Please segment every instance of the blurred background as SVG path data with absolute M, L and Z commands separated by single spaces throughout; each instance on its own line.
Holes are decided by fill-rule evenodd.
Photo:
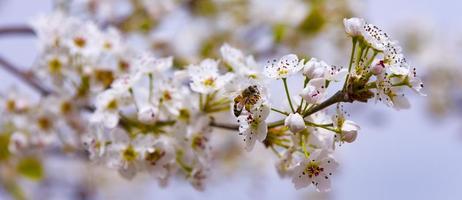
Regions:
M 176 1 L 143 1 L 144 9 L 134 1 L 125 0 L 75 0 L 68 9 L 76 13 L 83 13 L 84 17 L 98 20 L 101 24 L 114 23 L 130 35 L 130 40 L 143 48 L 155 48 L 160 55 L 174 55 L 176 64 L 195 62 L 204 57 L 216 56 L 220 45 L 227 42 L 255 55 L 258 60 L 264 60 L 272 56 L 292 52 L 309 57 L 314 56 L 338 65 L 346 65 L 350 49 L 349 40 L 343 32 L 343 18 L 353 16 L 362 17 L 386 31 L 392 38 L 400 41 L 408 60 L 424 78 L 426 98 L 410 94 L 411 109 L 398 112 L 381 104 L 353 105 L 346 106 L 353 120 L 361 124 L 361 131 L 355 143 L 340 146 L 337 152 L 340 164 L 340 172 L 333 179 L 333 190 L 328 193 L 316 193 L 313 188 L 295 190 L 290 180 L 279 178 L 274 167 L 275 156 L 261 146 L 228 166 L 216 167 L 205 191 L 199 193 L 183 180 L 175 180 L 165 189 L 147 177 L 139 177 L 131 181 L 126 181 L 110 170 L 86 164 L 75 157 L 58 156 L 47 158 L 45 164 L 45 178 L 40 181 L 21 180 L 21 186 L 31 199 L 270 199 L 462 199 L 462 156 L 462 104 L 461 79 L 462 27 L 461 18 L 462 2 L 450 0 L 435 1 L 429 0 L 388 1 L 370 0 L 343 0 L 285 1 L 270 0 L 250 1 L 201 0 L 186 2 L 187 6 Z M 54 6 L 60 6 L 65 1 L 37 0 L 0 0 L 0 27 L 15 25 L 25 25 L 39 14 L 52 12 Z M 29 36 L 20 35 L 0 37 L 0 55 L 24 69 L 31 67 L 37 58 L 36 38 Z M 0 92 L 14 87 L 31 93 L 35 93 L 9 73 L 0 68 Z M 0 188 L 0 199 L 11 198 L 5 189 Z M 279 85 L 273 88 L 282 91 Z

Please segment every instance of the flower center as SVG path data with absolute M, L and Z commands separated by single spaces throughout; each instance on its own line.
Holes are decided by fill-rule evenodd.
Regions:
M 15 109 L 16 111 L 16 103 L 15 101 L 10 99 L 11 100 L 7 100 L 6 103 L 6 107 L 8 111 L 13 112 Z
M 64 114 L 65 114 L 69 113 L 72 109 L 72 106 L 70 102 L 66 101 L 67 102 L 63 102 L 60 107 L 60 111 Z
M 206 147 L 206 142 L 209 140 L 204 136 L 200 135 L 200 132 L 199 134 L 195 134 L 197 135 L 192 138 L 192 148 L 198 150 L 204 150 Z
M 55 58 L 51 59 L 48 63 L 48 66 L 51 73 L 59 73 L 61 71 L 62 65 L 62 64 L 59 59 Z
M 52 122 L 46 117 L 40 117 L 37 122 L 39 128 L 43 130 L 47 130 L 51 129 L 52 125 Z
M 114 99 L 113 99 L 106 105 L 108 106 L 106 106 L 108 110 L 116 110 L 118 107 L 117 101 Z
M 303 174 L 308 174 L 309 178 L 313 178 L 311 177 L 316 176 L 320 175 L 320 173 L 324 171 L 324 168 L 322 168 L 315 162 L 310 162 L 306 167 L 304 171 L 303 170 Z
M 82 48 L 85 47 L 86 43 L 86 42 L 85 38 L 81 37 L 75 37 L 74 40 L 74 44 L 78 47 Z
M 180 119 L 187 122 L 189 121 L 190 115 L 189 111 L 186 109 L 181 109 L 179 112 L 179 119 Z
M 215 78 L 211 77 L 208 77 L 210 78 L 204 80 L 203 83 L 203 85 L 210 87 L 214 87 L 215 85 Z
M 105 41 L 107 42 L 104 42 L 103 47 L 104 48 L 107 50 L 108 50 L 112 49 L 112 45 L 113 47 L 112 43 L 109 42 L 109 41 Z
M 288 74 L 288 70 L 285 68 L 279 68 L 278 71 L 277 70 L 279 76 L 283 76 Z
M 164 91 L 163 94 L 163 100 L 169 101 L 173 98 L 172 97 L 169 91 Z
M 152 152 L 148 152 L 146 155 L 145 160 L 149 162 L 152 165 L 156 165 L 157 161 L 158 161 L 166 154 L 165 151 L 158 149 L 156 149 Z
M 129 66 L 129 63 L 126 61 L 122 59 L 118 61 L 118 66 L 119 70 L 125 71 L 128 70 Z
M 135 160 L 137 156 L 137 153 L 131 145 L 129 145 L 122 153 L 123 159 L 126 161 L 130 161 L 128 162 Z
M 107 88 L 111 85 L 114 80 L 114 76 L 112 72 L 113 71 L 107 70 L 96 70 L 95 73 L 96 79 L 101 83 L 102 83 L 105 88 Z

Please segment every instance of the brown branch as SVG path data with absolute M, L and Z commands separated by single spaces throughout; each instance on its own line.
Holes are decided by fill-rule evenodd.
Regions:
M 303 117 L 306 117 L 319 111 L 336 103 L 343 102 L 352 102 L 354 101 L 350 98 L 349 97 L 348 93 L 347 93 L 342 90 L 336 93 L 328 99 L 320 104 L 319 104 L 314 107 L 310 109 L 305 113 L 304 113 Z
M 31 28 L 25 25 L 14 25 L 12 26 L 0 27 L 0 36 L 9 35 L 19 35 L 34 36 L 35 34 L 34 30 Z
M 0 55 L 0 66 L 4 69 L 10 73 L 14 75 L 23 81 L 32 88 L 39 92 L 39 93 L 43 95 L 47 95 L 51 92 L 45 88 L 37 82 L 37 81 L 32 75 L 21 70 L 17 67 L 2 57 Z

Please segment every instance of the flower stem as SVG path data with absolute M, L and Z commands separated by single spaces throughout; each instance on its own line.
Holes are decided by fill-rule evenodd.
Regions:
M 376 56 L 377 56 L 378 52 L 379 51 L 374 50 L 374 52 L 372 56 L 367 62 L 365 66 L 365 67 L 369 67 L 370 64 L 371 66 L 371 64 Z
M 275 108 L 271 108 L 271 110 L 276 112 L 287 116 L 288 115 L 290 115 L 286 112 L 282 111 Z
M 317 124 L 312 122 L 306 121 L 305 120 L 305 124 L 309 126 L 322 128 L 330 131 L 335 132 L 337 133 L 338 131 L 336 129 L 332 128 L 333 124 L 332 123 L 328 124 Z
M 350 57 L 350 61 L 349 64 L 348 73 L 345 80 L 343 88 L 344 91 L 347 85 L 347 83 L 349 79 L 349 77 L 351 70 L 353 62 L 354 56 L 356 49 L 357 38 L 355 37 L 353 37 L 352 40 L 352 49 Z
M 297 107 L 297 112 L 299 112 L 299 113 L 303 111 L 304 110 L 300 110 L 303 108 L 304 99 L 302 98 L 300 102 L 300 104 L 298 108 Z M 304 84 L 303 83 L 303 88 L 305 88 L 309 81 L 309 78 L 307 77 L 305 77 Z M 308 102 L 307 103 L 308 105 Z
M 129 92 L 132 98 L 135 105 L 137 111 L 139 111 L 139 108 L 135 97 L 134 92 L 132 88 L 129 88 Z
M 152 73 L 149 73 L 149 94 L 148 101 L 150 102 L 152 101 L 153 91 L 153 77 Z
M 301 146 L 302 144 L 304 154 L 306 158 L 309 158 L 310 156 L 309 151 L 308 153 L 305 143 L 306 136 L 305 138 L 304 135 L 301 135 L 301 144 L 302 142 Z
M 200 92 L 199 97 L 199 108 L 202 112 L 204 109 L 203 100 L 203 96 Z
M 287 79 L 285 78 L 282 79 L 284 85 L 285 93 L 286 91 L 286 96 L 287 96 L 290 107 L 293 113 L 295 113 L 295 110 L 292 104 L 290 96 L 290 93 L 288 89 L 287 83 Z
M 274 128 L 279 126 L 284 125 L 284 120 L 278 120 L 280 121 L 273 122 L 269 124 L 268 123 L 268 128 Z

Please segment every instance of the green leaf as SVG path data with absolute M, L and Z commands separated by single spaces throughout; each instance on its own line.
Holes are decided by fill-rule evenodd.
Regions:
M 43 168 L 41 161 L 36 158 L 32 157 L 27 157 L 20 160 L 17 166 L 17 171 L 23 176 L 32 180 L 39 180 L 43 178 L 43 173 L 44 175 Z

